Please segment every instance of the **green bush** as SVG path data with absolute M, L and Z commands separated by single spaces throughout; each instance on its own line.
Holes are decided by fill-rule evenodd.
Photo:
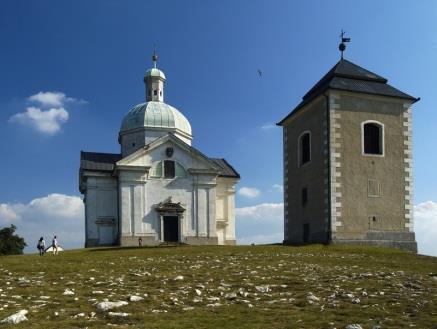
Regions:
M 22 237 L 21 237 L 16 234 L 14 234 L 16 230 L 16 226 L 12 225 L 10 227 L 6 227 L 0 230 L 0 255 L 12 255 L 23 254 L 23 249 L 27 245 Z

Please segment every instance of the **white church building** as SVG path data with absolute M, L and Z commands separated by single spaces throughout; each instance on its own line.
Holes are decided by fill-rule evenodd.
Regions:
M 146 102 L 136 105 L 124 116 L 118 138 L 121 148 L 121 154 L 81 152 L 79 178 L 79 190 L 84 195 L 85 213 L 85 247 L 113 245 L 129 246 L 148 245 L 157 245 L 163 243 L 176 243 L 222 245 L 235 245 L 235 186 L 240 177 L 236 170 L 224 159 L 208 157 L 191 145 L 193 137 L 190 123 L 180 111 L 164 102 L 164 84 L 166 79 L 164 73 L 156 67 L 157 55 L 153 56 L 154 67 L 146 72 L 144 79 L 146 90 Z

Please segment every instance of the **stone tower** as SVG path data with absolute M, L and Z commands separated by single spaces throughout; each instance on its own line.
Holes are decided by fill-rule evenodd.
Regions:
M 299 105 L 277 124 L 283 128 L 284 184 L 284 243 L 290 244 L 313 243 L 346 243 L 379 245 L 417 251 L 413 222 L 412 167 L 412 106 L 418 99 L 404 93 L 387 84 L 386 79 L 342 58 L 330 71 L 305 94 Z

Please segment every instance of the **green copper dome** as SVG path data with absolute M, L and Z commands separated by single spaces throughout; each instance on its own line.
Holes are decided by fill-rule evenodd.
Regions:
M 151 101 L 139 104 L 132 108 L 125 116 L 122 122 L 120 132 L 125 132 L 134 129 L 146 127 L 155 128 L 173 128 L 191 136 L 191 125 L 184 115 L 175 108 L 163 102 Z
M 165 80 L 166 79 L 165 75 L 162 71 L 155 67 L 146 71 L 144 78 L 147 79 L 149 77 L 158 77 Z

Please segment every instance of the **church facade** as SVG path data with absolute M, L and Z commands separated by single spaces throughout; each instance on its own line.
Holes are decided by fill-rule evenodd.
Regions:
M 415 239 L 413 218 L 412 125 L 412 106 L 418 99 L 404 93 L 387 84 L 388 80 L 342 58 L 303 98 L 299 105 L 277 124 L 283 127 L 284 185 L 284 244 L 317 243 L 339 243 L 366 244 L 401 248 L 416 252 L 417 248 Z
M 164 102 L 164 86 L 166 78 L 163 72 L 156 67 L 157 55 L 153 56 L 154 67 L 147 71 L 144 78 L 146 89 L 146 102 L 133 107 L 125 116 L 122 122 L 118 138 L 121 148 L 120 154 L 81 152 L 81 158 L 79 174 L 79 190 L 84 195 L 85 213 L 85 246 L 90 247 L 110 245 L 132 246 L 145 245 L 158 245 L 162 243 L 175 243 L 225 245 L 235 244 L 235 186 L 240 178 L 239 173 L 223 158 L 209 158 L 191 145 L 193 137 L 190 123 L 180 111 Z

